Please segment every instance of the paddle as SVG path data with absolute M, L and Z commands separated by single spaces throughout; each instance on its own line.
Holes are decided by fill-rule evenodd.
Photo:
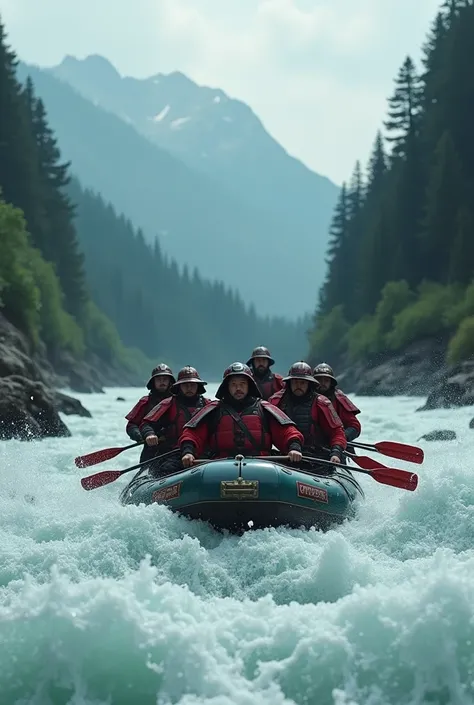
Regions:
M 393 468 L 381 466 L 370 469 L 351 468 L 351 471 L 356 471 L 370 476 L 377 481 L 377 482 L 409 491 L 414 491 L 418 484 L 418 477 L 416 474 Z M 310 458 L 304 455 L 302 459 L 318 464 L 328 465 L 337 468 L 345 467 L 343 465 L 329 461 L 316 458 Z
M 144 442 L 142 441 L 123 447 L 118 447 L 108 448 L 90 453 L 85 455 L 76 457 L 74 462 L 77 468 L 83 468 L 91 466 L 113 458 L 128 449 L 136 447 L 142 444 Z
M 372 445 L 349 441 L 348 445 L 371 451 L 375 451 L 387 456 L 392 457 L 414 463 L 422 464 L 424 459 L 424 451 L 418 447 L 391 441 L 383 441 Z
M 145 441 L 140 441 L 124 447 L 117 447 L 109 448 L 97 451 L 81 456 L 76 457 L 74 462 L 77 468 L 83 468 L 98 464 L 115 457 L 124 451 L 138 446 L 143 444 Z M 161 443 L 166 439 L 162 436 L 158 438 Z
M 92 490 L 113 482 L 123 475 L 133 470 L 135 470 L 145 465 L 150 464 L 157 460 L 178 452 L 179 452 L 179 448 L 178 448 L 156 457 L 142 462 L 123 470 L 113 471 L 103 471 L 81 479 L 81 484 L 84 490 Z
M 372 458 L 367 456 L 359 456 L 349 453 L 346 451 L 343 453 L 355 463 L 361 467 L 361 468 L 371 470 L 379 468 L 383 468 L 386 467 Z

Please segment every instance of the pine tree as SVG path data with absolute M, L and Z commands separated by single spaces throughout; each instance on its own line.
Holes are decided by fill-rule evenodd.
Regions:
M 347 184 L 343 182 L 330 227 L 326 261 L 328 265 L 328 273 L 327 278 L 321 289 L 318 316 L 327 314 L 336 305 L 343 302 L 343 297 L 346 286 L 347 267 L 345 245 L 347 241 L 349 226 L 349 205 Z
M 21 86 L 16 79 L 17 60 L 15 54 L 7 47 L 5 31 L 0 19 L 0 186 L 6 201 L 21 209 L 25 215 L 30 233 L 43 231 L 45 227 L 44 215 L 40 198 L 40 187 L 36 161 L 34 140 L 29 127 L 28 117 L 23 100 Z
M 392 143 L 392 157 L 407 157 L 413 143 L 419 132 L 422 103 L 422 85 L 417 73 L 412 59 L 408 56 L 402 65 L 395 82 L 395 90 L 393 95 L 389 100 L 389 116 L 385 124 L 388 134 L 386 138 L 388 142 Z
M 31 81 L 28 81 L 23 95 L 31 118 L 31 125 L 36 145 L 37 160 L 41 183 L 41 199 L 47 224 L 47 233 L 32 232 L 35 245 L 39 247 L 46 259 L 54 263 L 64 292 L 66 309 L 72 314 L 81 317 L 87 298 L 85 287 L 85 278 L 83 266 L 83 256 L 79 251 L 74 224 L 74 208 L 65 190 L 70 181 L 68 171 L 70 163 L 60 163 L 61 155 L 52 131 L 48 126 L 46 112 L 42 100 L 35 98 Z
M 378 131 L 374 143 L 373 149 L 369 161 L 367 173 L 367 184 L 366 195 L 368 200 L 379 195 L 382 187 L 384 177 L 387 171 L 387 160 L 384 148 L 383 137 L 381 131 Z
M 347 194 L 348 225 L 346 238 L 342 242 L 339 257 L 342 263 L 340 268 L 347 267 L 344 273 L 344 285 L 341 292 L 342 296 L 341 302 L 344 306 L 344 311 L 347 321 L 356 322 L 358 315 L 358 292 L 360 284 L 355 275 L 357 269 L 356 265 L 365 232 L 364 210 L 366 190 L 363 180 L 360 162 L 357 161 L 351 178 Z
M 428 185 L 426 196 L 426 210 L 421 232 L 422 250 L 425 277 L 436 282 L 447 283 L 448 275 L 447 265 L 449 261 L 452 244 L 458 226 L 457 222 L 459 209 L 464 200 L 464 182 L 461 164 L 450 133 L 446 131 L 441 138 L 436 149 L 435 162 Z
M 473 4 L 468 0 L 444 0 L 441 6 L 441 13 L 444 21 L 447 27 L 449 28 L 459 15 L 460 12 L 471 4 Z
M 422 84 L 411 58 L 407 56 L 398 74 L 394 94 L 389 100 L 389 119 L 384 123 L 388 132 L 387 141 L 392 142 L 391 167 L 392 174 L 387 187 L 390 191 L 387 198 L 393 205 L 392 211 L 394 217 L 390 220 L 389 229 L 386 234 L 386 241 L 391 260 L 389 278 L 397 279 L 406 279 L 411 286 L 419 281 L 420 262 L 417 237 L 419 221 L 422 215 L 423 183 L 424 178 L 423 157 L 420 140 L 420 131 L 423 99 Z

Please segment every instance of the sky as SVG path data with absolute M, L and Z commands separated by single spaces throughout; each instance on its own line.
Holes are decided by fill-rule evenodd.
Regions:
M 0 11 L 11 46 L 22 60 L 42 66 L 56 66 L 67 53 L 81 59 L 90 54 L 99 54 L 110 60 L 121 74 L 143 78 L 158 73 L 181 71 L 200 84 L 223 89 L 228 95 L 248 103 L 271 134 L 290 153 L 312 169 L 339 184 L 349 178 L 357 159 L 365 166 L 377 131 L 383 126 L 388 98 L 392 92 L 396 73 L 408 53 L 419 63 L 422 46 L 441 0 L 2 0 Z

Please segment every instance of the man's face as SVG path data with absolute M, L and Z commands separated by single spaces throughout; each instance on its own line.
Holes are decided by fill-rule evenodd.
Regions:
M 300 397 L 306 394 L 310 383 L 306 380 L 298 379 L 291 379 L 290 384 L 291 390 L 294 395 Z
M 228 384 L 228 388 L 230 396 L 237 400 L 241 400 L 245 398 L 248 393 L 249 385 L 248 381 L 246 377 L 241 375 L 233 375 L 229 380 Z
M 253 365 L 255 370 L 262 374 L 267 370 L 269 366 L 269 362 L 268 358 L 262 357 L 255 357 L 253 360 Z
M 319 386 L 319 390 L 324 393 L 330 389 L 332 382 L 331 378 L 330 378 L 326 376 L 319 376 L 316 378 Z
M 161 375 L 154 378 L 154 384 L 155 390 L 162 393 L 168 390 L 171 380 L 170 376 Z
M 186 382 L 180 385 L 181 391 L 183 395 L 190 398 L 196 396 L 197 394 L 198 388 L 198 384 L 195 382 Z

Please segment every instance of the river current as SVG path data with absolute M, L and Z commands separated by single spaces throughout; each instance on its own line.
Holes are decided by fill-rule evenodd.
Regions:
M 0 705 L 473 705 L 474 697 L 474 431 L 468 427 L 474 408 L 414 413 L 423 400 L 411 398 L 359 398 L 364 441 L 396 440 L 414 444 L 427 431 L 443 428 L 456 430 L 457 441 L 420 443 L 426 454 L 421 467 L 373 454 L 385 464 L 419 473 L 419 486 L 414 493 L 392 488 L 360 475 L 366 498 L 356 519 L 328 532 L 280 529 L 247 532 L 243 537 L 221 536 L 206 525 L 178 517 L 162 506 L 120 507 L 117 495 L 134 473 L 90 493 L 81 488 L 80 477 L 104 469 L 122 469 L 139 461 L 135 448 L 97 467 L 79 471 L 73 462 L 76 455 L 110 446 L 127 445 L 124 416 L 144 391 L 113 388 L 103 394 L 77 395 L 94 418 L 64 417 L 73 437 L 35 442 L 0 441 Z

